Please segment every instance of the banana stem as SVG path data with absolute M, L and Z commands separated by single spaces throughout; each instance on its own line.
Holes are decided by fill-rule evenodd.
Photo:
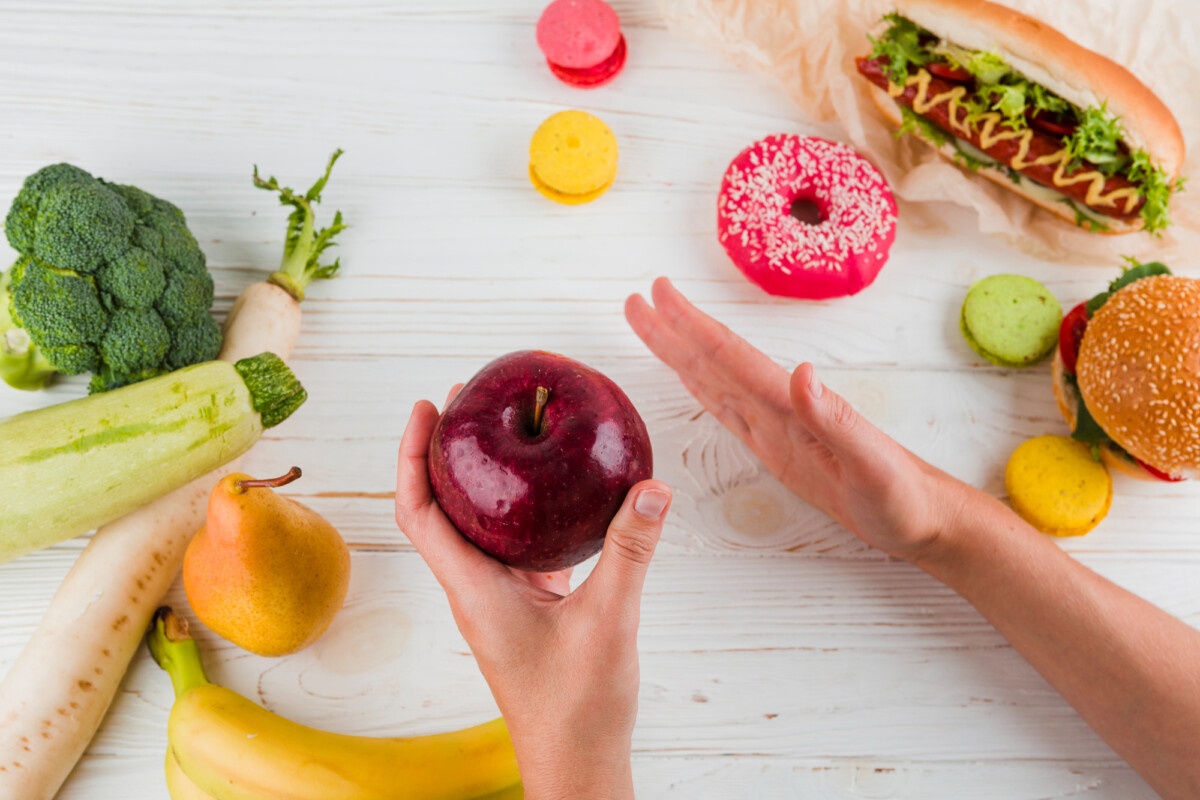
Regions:
M 197 644 L 190 635 L 186 620 L 179 616 L 169 607 L 163 606 L 156 611 L 147 641 L 150 652 L 156 663 L 170 675 L 177 699 L 193 688 L 209 684 Z

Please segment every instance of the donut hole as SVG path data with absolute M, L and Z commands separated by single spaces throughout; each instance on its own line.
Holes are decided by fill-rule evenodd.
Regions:
M 790 216 L 804 224 L 813 226 L 818 225 L 825 221 L 821 207 L 810 197 L 797 197 L 791 204 L 789 211 Z
M 578 149 L 581 145 L 581 140 L 578 136 L 572 135 L 566 136 L 565 143 L 569 149 Z

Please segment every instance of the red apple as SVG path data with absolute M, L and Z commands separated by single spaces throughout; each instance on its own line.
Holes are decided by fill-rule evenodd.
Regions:
M 429 454 L 430 479 L 438 504 L 462 534 L 488 554 L 513 567 L 529 571 L 555 571 L 580 563 L 602 548 L 608 526 L 633 484 L 652 476 L 651 448 L 645 425 L 627 396 L 605 375 L 571 358 L 546 352 L 520 351 L 495 359 L 470 380 L 444 410 L 432 436 Z

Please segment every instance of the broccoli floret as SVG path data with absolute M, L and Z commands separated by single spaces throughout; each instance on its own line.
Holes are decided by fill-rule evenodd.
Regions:
M 158 313 L 150 309 L 118 309 L 112 314 L 104 337 L 100 343 L 100 354 L 106 366 L 118 375 L 132 375 L 152 371 L 162 363 L 170 346 L 170 333 Z
M 131 247 L 119 258 L 106 264 L 97 276 L 103 288 L 100 297 L 106 308 L 114 311 L 121 308 L 140 309 L 152 308 L 166 287 L 166 275 L 162 264 L 157 257 L 139 247 Z
M 17 388 L 40 389 L 55 371 L 68 374 L 95 373 L 91 391 L 103 391 L 216 357 L 221 345 L 220 331 L 210 313 L 214 287 L 203 254 L 177 206 L 134 187 L 109 183 L 69 164 L 49 165 L 26 179 L 6 218 L 6 236 L 21 256 L 5 278 L 4 309 L 0 316 L 0 377 Z
M 64 185 L 73 182 L 87 183 L 93 180 L 88 173 L 70 164 L 56 164 L 44 168 L 26 179 L 22 189 L 14 200 L 6 218 L 5 227 L 7 236 L 13 248 L 22 253 L 32 252 L 39 206 L 41 197 L 52 187 Z
M 212 359 L 214 353 L 220 350 L 222 339 L 221 329 L 210 316 L 204 315 L 200 320 L 192 324 L 175 328 L 172 333 L 170 346 L 165 358 L 168 369 L 172 370 L 179 369 L 192 364 Z
M 19 389 L 34 390 L 42 388 L 56 370 L 30 338 L 26 332 L 16 324 L 11 315 L 11 297 L 10 293 L 11 271 L 0 274 L 0 379 Z
M 12 308 L 14 320 L 25 329 L 36 345 L 58 347 L 75 344 L 98 343 L 104 334 L 108 316 L 100 301 L 94 278 L 48 265 L 28 255 L 18 260 L 12 270 Z
M 56 371 L 69 375 L 74 375 L 94 372 L 102 368 L 102 361 L 98 345 L 68 345 L 60 347 L 44 347 L 40 348 L 48 363 L 54 365 L 51 371 Z

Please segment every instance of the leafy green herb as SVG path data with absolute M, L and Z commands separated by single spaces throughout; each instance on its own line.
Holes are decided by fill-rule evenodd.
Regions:
M 1075 429 L 1072 433 L 1071 438 L 1092 446 L 1093 450 L 1093 457 L 1099 460 L 1098 447 L 1102 444 L 1112 444 L 1112 439 L 1099 425 L 1089 411 L 1081 395 L 1080 394 L 1076 408 L 1076 422 Z
M 906 133 L 916 134 L 939 147 L 949 143 L 953 137 L 924 117 L 917 114 L 910 108 L 906 106 L 900 106 L 903 119 L 901 125 L 894 135 L 898 137 Z
M 1005 123 L 1015 130 L 1020 130 L 1026 127 L 1027 123 L 1025 112 L 1028 105 L 1027 90 L 1029 85 L 1026 81 L 1022 80 L 1017 83 L 992 85 L 988 90 L 991 94 L 991 108 L 1001 113 Z
M 1123 268 L 1122 274 L 1111 282 L 1107 290 L 1091 298 L 1086 304 L 1087 314 L 1090 319 L 1110 298 L 1114 293 L 1137 281 L 1147 277 L 1172 274 L 1170 269 L 1164 264 L 1158 261 L 1142 263 L 1135 258 L 1128 256 L 1124 258 L 1129 262 L 1130 266 Z
M 1142 149 L 1132 155 L 1127 171 L 1128 178 L 1138 186 L 1139 193 L 1146 199 L 1140 213 L 1146 231 L 1152 233 L 1160 231 L 1170 225 L 1168 205 L 1172 192 L 1182 190 L 1183 180 L 1171 181 L 1164 170 L 1151 162 L 1148 154 Z
M 1012 73 L 1011 69 L 1005 61 L 997 55 L 984 51 L 975 51 L 970 54 L 964 66 L 978 81 L 984 84 L 991 85 L 999 83 L 1003 78 Z
M 1073 160 L 1072 165 L 1077 166 L 1079 161 L 1087 161 L 1093 164 L 1105 174 L 1110 176 L 1120 170 L 1127 162 L 1128 158 L 1121 150 L 1119 144 L 1126 134 L 1118 118 L 1107 112 L 1107 100 L 1099 108 L 1091 107 L 1083 110 L 1076 129 L 1071 135 L 1065 138 L 1067 149 Z
M 1029 84 L 1032 96 L 1032 103 L 1035 111 L 1042 111 L 1052 114 L 1074 116 L 1075 107 L 1071 103 L 1051 92 L 1039 84 Z
M 989 166 L 987 163 L 967 153 L 959 147 L 956 141 L 955 146 L 956 151 L 954 155 L 954 160 L 962 166 L 972 172 L 977 172 L 982 167 Z
M 895 13 L 885 15 L 883 20 L 892 24 L 877 38 L 868 37 L 873 46 L 871 58 L 885 57 L 889 60 L 888 75 L 890 81 L 895 84 L 903 84 L 907 78 L 910 64 L 920 66 L 931 61 L 931 54 L 921 43 L 921 37 L 932 35 L 915 23 Z
M 1075 224 L 1079 227 L 1092 232 L 1105 232 L 1110 230 L 1110 227 L 1086 213 L 1072 198 L 1064 197 L 1059 200 L 1072 208 L 1075 214 Z

